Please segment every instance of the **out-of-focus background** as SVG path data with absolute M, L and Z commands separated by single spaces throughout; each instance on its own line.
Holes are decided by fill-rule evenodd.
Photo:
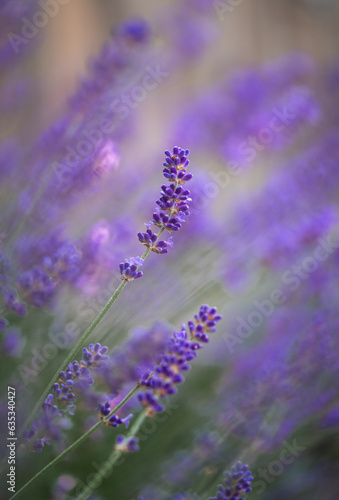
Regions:
M 129 339 L 139 338 L 140 329 L 152 330 L 154 345 L 166 329 L 159 321 L 176 330 L 196 313 L 201 303 L 216 304 L 224 319 L 193 366 L 163 423 L 143 428 L 140 452 L 130 456 L 99 488 L 92 498 L 128 500 L 142 495 L 144 500 L 205 498 L 214 495 L 223 470 L 239 459 L 249 464 L 255 479 L 251 499 L 337 500 L 339 456 L 337 437 L 339 420 L 337 310 L 338 239 L 338 59 L 339 3 L 334 0 L 209 0 L 156 1 L 64 0 L 31 37 L 14 38 L 42 7 L 33 1 L 7 3 L 2 12 L 0 47 L 1 116 L 0 187 L 2 220 L 0 226 L 2 315 L 7 322 L 2 332 L 4 388 L 10 381 L 17 386 L 19 423 L 23 421 L 46 383 L 69 347 L 62 347 L 43 365 L 43 347 L 72 321 L 82 332 L 118 283 L 118 262 L 142 253 L 136 235 L 151 218 L 161 183 L 163 151 L 177 145 L 191 150 L 192 193 L 191 214 L 181 231 L 173 236 L 174 246 L 166 256 L 149 255 L 142 279 L 128 285 L 117 306 L 98 327 L 96 341 L 123 349 Z M 112 428 L 92 439 L 32 489 L 36 499 L 67 499 L 89 476 L 111 451 Z M 40 454 L 19 449 L 18 482 L 23 482 L 56 455 L 53 443 Z M 74 159 L 87 130 L 93 130 L 103 117 L 115 124 L 96 151 Z M 71 442 L 96 419 L 84 404 L 66 429 Z M 132 385 L 119 358 L 114 376 L 123 382 L 119 390 L 125 391 Z M 124 363 L 139 364 L 137 355 Z M 143 82 L 149 76 L 153 84 L 149 89 Z M 37 352 L 42 368 L 36 369 Z
M 292 50 L 299 50 L 311 53 L 317 60 L 326 61 L 335 59 L 337 54 L 338 12 L 339 6 L 334 0 L 295 0 L 257 0 L 252 2 L 244 0 L 231 2 L 215 2 L 215 23 L 211 25 L 211 36 L 216 34 L 217 42 L 211 44 L 207 53 L 194 68 L 189 68 L 180 76 L 190 89 L 190 95 L 201 85 L 214 81 L 227 70 L 247 64 L 257 64 Z M 162 32 L 158 23 L 162 12 L 166 15 L 166 8 L 174 6 L 180 11 L 180 2 L 172 1 L 157 2 L 147 1 L 140 3 L 136 1 L 117 2 L 113 1 L 71 0 L 61 7 L 56 17 L 50 18 L 48 24 L 43 27 L 43 42 L 32 59 L 21 69 L 37 83 L 36 95 L 31 103 L 34 111 L 35 122 L 43 126 L 58 113 L 68 94 L 74 90 L 80 75 L 84 74 L 89 58 L 95 56 L 114 26 L 118 25 L 120 21 L 130 16 L 140 16 L 148 20 L 157 32 Z M 167 29 L 175 32 L 175 20 L 167 19 Z M 192 39 L 202 28 L 197 24 L 191 35 Z M 189 16 L 183 9 L 182 16 Z M 229 7 L 229 12 L 222 9 Z

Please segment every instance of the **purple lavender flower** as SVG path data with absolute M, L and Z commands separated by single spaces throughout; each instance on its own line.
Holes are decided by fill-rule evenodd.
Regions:
M 138 395 L 138 398 L 142 406 L 147 409 L 147 416 L 151 417 L 154 413 L 161 412 L 165 409 L 165 408 L 158 403 L 158 399 L 155 397 L 151 391 L 146 391 L 145 393 L 141 394 Z
M 158 212 L 160 213 L 154 213 L 153 216 L 153 224 L 160 228 L 164 228 L 169 232 L 173 231 L 177 231 L 182 228 L 182 224 L 180 223 L 184 222 L 185 218 L 184 219 L 183 214 L 179 213 L 176 217 L 172 217 L 162 212 Z
M 221 320 L 222 316 L 217 314 L 217 308 L 211 308 L 207 305 L 202 305 L 198 314 L 194 316 L 196 322 L 190 321 L 188 322 L 188 326 L 191 337 L 197 339 L 198 341 L 207 343 L 209 340 L 207 333 L 216 331 L 216 326 L 217 322 Z
M 186 216 L 189 215 L 188 204 L 191 200 L 189 197 L 190 192 L 178 185 L 183 184 L 192 179 L 192 174 L 186 174 L 186 170 L 189 163 L 187 157 L 189 154 L 189 150 L 185 150 L 179 147 L 174 147 L 172 153 L 165 151 L 166 158 L 163 171 L 164 177 L 172 182 L 169 186 L 161 185 L 161 196 L 156 202 L 158 206 L 158 211 L 153 214 L 153 219 L 152 223 L 158 227 L 166 229 L 170 232 L 179 230 Z
M 135 258 L 125 259 L 125 263 L 121 263 L 119 266 L 122 280 L 131 281 L 135 279 L 139 278 L 143 276 L 143 273 L 140 271 L 138 271 L 138 267 L 143 265 L 143 260 L 139 257 Z
M 250 165 L 261 150 L 272 150 L 283 149 L 295 140 L 304 124 L 313 126 L 320 118 L 319 104 L 308 89 L 299 81 L 312 73 L 314 65 L 308 56 L 292 53 L 259 69 L 251 68 L 236 72 L 225 81 L 216 84 L 196 102 L 183 110 L 173 133 L 174 136 L 179 136 L 188 144 L 192 144 L 203 152 L 208 151 L 228 162 L 234 162 L 246 168 Z M 287 127 L 282 127 L 278 133 L 271 130 L 269 141 L 261 141 L 261 132 L 266 128 L 270 129 L 270 124 L 275 112 L 279 113 L 286 105 L 294 117 Z
M 113 415 L 105 422 L 107 426 L 117 427 L 122 424 L 125 423 L 126 427 L 127 428 L 129 424 L 129 419 L 133 417 L 133 414 L 129 414 L 127 417 L 123 418 L 122 418 L 117 415 Z
M 74 407 L 73 403 L 75 402 L 76 398 L 76 397 L 73 391 L 73 382 L 71 379 L 67 380 L 65 384 L 63 383 L 57 383 L 53 384 L 53 393 L 56 398 L 56 399 L 60 404 L 67 405 L 67 407 L 71 406 Z
M 249 470 L 248 465 L 242 464 L 239 460 L 236 465 L 232 467 L 232 472 L 225 471 L 225 476 L 224 485 L 219 485 L 218 492 L 216 497 L 210 497 L 210 500 L 245 500 L 244 494 L 251 492 L 250 483 L 254 480 Z
M 159 398 L 162 398 L 167 395 L 171 395 L 177 392 L 176 385 L 182 383 L 184 379 L 182 372 L 187 372 L 190 368 L 189 362 L 193 360 L 197 355 L 197 351 L 203 346 L 198 342 L 208 342 L 207 332 L 215 331 L 215 324 L 222 318 L 217 314 L 217 308 L 214 307 L 210 308 L 207 304 L 200 307 L 199 314 L 195 316 L 195 325 L 192 320 L 188 323 L 191 340 L 187 339 L 189 335 L 183 323 L 181 332 L 175 333 L 168 343 L 167 349 L 162 355 L 153 375 L 143 380 L 142 385 L 147 388 L 146 392 L 137 396 L 143 407 L 147 409 L 147 416 L 152 417 L 154 413 L 163 411 L 163 408 L 159 402 Z
M 95 368 L 103 362 L 107 361 L 109 357 L 106 353 L 108 349 L 106 346 L 101 346 L 100 342 L 95 344 L 96 345 L 90 344 L 88 349 L 83 347 L 83 360 L 80 361 L 80 365 L 91 369 Z
M 108 348 L 98 343 L 96 345 L 90 344 L 89 348 L 83 348 L 83 358 L 80 362 L 76 361 L 70 363 L 67 370 L 60 373 L 59 379 L 60 380 L 53 385 L 53 393 L 60 404 L 67 406 L 68 413 L 73 414 L 75 407 L 75 403 L 77 398 L 77 394 L 90 397 L 89 390 L 94 382 L 92 374 L 96 373 L 98 369 L 102 368 L 107 362 L 109 357 L 106 353 Z
M 122 435 L 118 435 L 116 439 L 116 442 L 115 449 L 124 453 L 133 452 L 135 452 L 139 450 L 138 442 L 138 438 L 137 437 L 133 437 L 127 438 Z
M 62 435 L 61 432 L 65 426 L 64 412 L 60 411 L 54 403 L 54 398 L 52 394 L 49 394 L 42 406 L 42 415 L 38 421 L 34 422 L 30 431 L 25 430 L 24 437 L 25 442 L 29 443 L 31 451 L 37 452 L 41 452 L 45 444 L 50 445 L 50 440 L 60 440 Z
M 60 372 L 59 380 L 53 384 L 52 393 L 46 399 L 42 406 L 42 417 L 33 425 L 33 429 L 25 434 L 26 441 L 31 441 L 35 437 L 37 444 L 30 447 L 34 451 L 41 451 L 45 442 L 49 444 L 51 439 L 60 439 L 60 429 L 61 431 L 60 422 L 67 415 L 74 415 L 75 404 L 79 395 L 83 397 L 91 399 L 94 395 L 90 393 L 90 389 L 94 382 L 92 376 L 108 362 L 107 347 L 103 346 L 99 343 L 94 344 L 90 344 L 88 349 L 83 348 L 83 358 L 80 363 L 76 360 L 69 364 L 65 371 Z M 115 427 L 123 423 L 127 426 L 132 415 L 122 418 L 114 414 L 108 421 L 107 424 Z M 109 403 L 99 405 L 99 412 L 102 418 L 106 417 L 110 412 Z M 41 433 L 47 434 L 48 440 L 45 435 L 41 441 L 40 437 Z M 54 397 L 57 404 L 54 403 Z
M 153 233 L 151 229 L 146 229 L 148 230 L 144 233 L 140 233 L 140 232 L 137 234 L 140 242 L 141 243 L 152 250 L 154 252 L 160 254 L 168 253 L 167 246 L 173 246 L 172 239 L 170 237 L 168 241 L 157 241 L 157 234 Z
M 144 245 L 152 251 L 158 254 L 164 254 L 168 252 L 167 246 L 173 246 L 172 239 L 166 240 L 157 240 L 160 233 L 165 229 L 170 232 L 179 230 L 181 228 L 186 216 L 189 215 L 189 208 L 188 203 L 192 200 L 189 197 L 190 192 L 178 185 L 183 184 L 192 178 L 192 174 L 186 174 L 186 169 L 189 163 L 188 156 L 190 150 L 184 150 L 179 147 L 174 147 L 172 153 L 165 151 L 166 160 L 163 171 L 165 178 L 172 181 L 169 186 L 161 185 L 161 196 L 156 202 L 158 209 L 153 215 L 153 220 L 146 224 L 147 228 L 146 232 L 137 234 L 140 243 Z M 130 260 L 120 265 L 120 272 L 124 280 L 130 281 L 143 275 L 137 270 L 143 261 L 141 258 L 141 263 L 136 264 Z M 152 224 L 160 228 L 160 232 L 157 234 L 152 231 Z
M 133 416 L 133 414 L 129 414 L 127 417 L 123 418 L 117 415 L 112 415 L 108 420 L 104 420 L 107 426 L 117 427 L 125 422 L 126 428 L 129 426 L 129 421 Z M 110 414 L 111 410 L 111 406 L 109 401 L 106 401 L 106 403 L 100 403 L 99 406 L 99 414 L 102 420 L 103 420 Z
M 40 307 L 47 302 L 50 298 L 54 296 L 57 283 L 45 270 L 37 266 L 31 270 L 23 272 L 18 280 L 18 283 L 27 300 L 35 306 Z
M 108 416 L 111 411 L 111 407 L 109 401 L 104 402 L 106 403 L 100 403 L 99 406 L 99 415 L 100 415 L 102 419 Z

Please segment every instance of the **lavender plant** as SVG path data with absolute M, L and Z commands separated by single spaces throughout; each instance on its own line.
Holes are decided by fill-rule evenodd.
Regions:
M 226 471 L 224 485 L 220 485 L 218 491 L 217 496 L 210 499 L 211 500 L 234 500 L 238 499 L 240 500 L 244 500 L 244 496 L 251 491 L 250 485 L 253 479 L 247 465 L 243 465 L 239 460 L 236 465 L 232 467 L 232 472 Z
M 141 257 L 126 259 L 127 260 L 119 265 L 122 282 L 99 313 L 73 347 L 53 377 L 50 383 L 46 388 L 38 402 L 35 406 L 28 420 L 30 421 L 36 410 L 45 398 L 51 387 L 59 377 L 65 382 L 70 384 L 72 380 L 69 375 L 67 379 L 63 371 L 61 376 L 59 373 L 63 368 L 68 366 L 68 370 L 78 372 L 78 366 L 71 366 L 70 361 L 81 345 L 85 342 L 116 300 L 127 283 L 141 277 L 144 274 L 138 270 L 151 250 L 157 253 L 167 253 L 167 246 L 169 243 L 163 240 L 159 240 L 160 236 L 165 229 L 169 232 L 176 231 L 181 228 L 185 215 L 189 215 L 187 202 L 190 201 L 188 190 L 184 190 L 177 184 L 183 184 L 192 178 L 192 174 L 186 174 L 186 168 L 190 161 L 186 159 L 189 151 L 174 146 L 172 155 L 169 151 L 165 151 L 166 159 L 164 173 L 165 177 L 170 176 L 170 180 L 174 182 L 167 187 L 163 184 L 162 189 L 162 196 L 157 202 L 161 209 L 153 214 L 153 222 L 147 225 L 147 233 L 138 233 L 139 241 L 144 244 L 144 237 L 150 238 L 146 244 L 147 248 Z M 98 350 L 85 354 L 92 359 L 94 353 L 94 359 L 97 363 L 101 358 L 102 348 L 96 344 Z M 150 228 L 154 224 L 160 229 L 157 234 L 153 233 Z M 78 378 L 86 378 L 87 374 L 83 377 L 83 371 L 76 375 Z M 67 388 L 63 383 L 61 391 L 68 392 Z
M 193 321 L 188 322 L 187 327 L 183 324 L 180 331 L 170 339 L 166 352 L 160 355 L 158 362 L 151 372 L 146 372 L 142 378 L 132 390 L 122 400 L 118 405 L 112 408 L 109 401 L 99 404 L 98 412 L 100 420 L 76 441 L 60 454 L 17 491 L 11 498 L 17 498 L 43 474 L 71 452 L 82 443 L 103 423 L 110 427 L 117 427 L 124 423 L 127 428 L 132 415 L 121 418 L 117 413 L 141 387 L 145 387 L 146 391 L 138 396 L 139 401 L 144 409 L 132 426 L 127 436 L 118 435 L 113 453 L 109 457 L 105 465 L 105 470 L 98 470 L 97 481 L 107 474 L 107 465 L 110 469 L 120 457 L 122 453 L 139 451 L 137 433 L 146 417 L 151 418 L 155 412 L 164 412 L 164 407 L 159 404 L 159 399 L 176 393 L 176 385 L 184 382 L 184 377 L 179 373 L 189 370 L 190 366 L 188 363 L 196 357 L 196 351 L 202 347 L 201 343 L 205 343 L 209 341 L 208 333 L 216 331 L 216 324 L 221 318 L 216 308 L 203 305 Z M 26 442 L 31 442 L 30 449 L 35 452 L 41 452 L 45 444 L 50 444 L 50 439 L 59 440 L 64 426 L 63 419 L 65 412 L 72 414 L 75 407 L 76 394 L 81 393 L 85 394 L 94 381 L 91 377 L 108 360 L 107 347 L 103 347 L 99 343 L 83 349 L 83 360 L 79 363 L 75 361 L 69 365 L 68 370 L 60 373 L 59 379 L 61 383 L 56 382 L 53 386 L 53 394 L 49 394 L 42 406 L 43 414 L 40 420 L 35 423 L 32 431 L 26 432 L 25 438 Z M 87 499 L 94 488 L 89 486 L 82 491 L 79 498 Z M 54 403 L 54 396 L 60 405 L 67 405 L 66 410 L 60 410 Z
M 40 29 L 33 25 L 54 9 L 67 9 L 66 1 L 3 2 L 0 12 L 0 96 L 2 135 L 0 150 L 0 331 L 3 395 L 9 386 L 16 389 L 17 446 L 15 486 L 12 471 L 7 483 L 9 496 L 55 500 L 86 499 L 193 500 L 247 498 L 285 498 L 333 500 L 338 489 L 338 342 L 337 338 L 338 224 L 337 140 L 338 64 L 326 56 L 322 64 L 320 43 L 315 54 L 281 50 L 281 57 L 258 62 L 264 46 L 256 49 L 252 64 L 241 67 L 233 61 L 249 61 L 250 51 L 240 54 L 256 24 L 251 2 L 238 3 L 184 0 L 148 9 L 148 23 L 138 16 L 116 26 L 67 101 L 55 112 L 45 97 L 47 87 L 34 72 L 44 54 L 53 19 Z M 193 152 L 194 183 L 188 169 L 188 150 L 177 147 L 165 152 L 164 181 L 152 215 L 149 208 L 159 181 L 159 144 L 184 144 Z M 4 437 L 8 437 L 8 409 L 4 398 L 0 405 Z M 205 302 L 216 303 L 224 318 L 220 332 L 203 351 L 222 316 Z M 236 29 L 242 16 L 254 21 L 250 29 Z M 236 464 L 216 491 L 226 464 Z M 8 455 L 4 454 L 1 473 L 8 474 Z M 169 324 L 179 325 L 187 317 L 193 318 L 174 332 Z M 44 61 L 49 76 L 58 73 L 48 62 Z M 270 9 L 258 13 L 262 22 Z

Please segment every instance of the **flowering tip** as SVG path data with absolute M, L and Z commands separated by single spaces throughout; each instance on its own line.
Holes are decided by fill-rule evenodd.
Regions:
M 232 467 L 232 472 L 229 471 L 225 471 L 225 479 L 223 484 L 218 486 L 218 492 L 216 497 L 210 497 L 210 500 L 228 500 L 244 498 L 245 494 L 251 491 L 250 483 L 254 480 L 249 469 L 248 465 L 242 463 L 238 461 L 236 465 Z

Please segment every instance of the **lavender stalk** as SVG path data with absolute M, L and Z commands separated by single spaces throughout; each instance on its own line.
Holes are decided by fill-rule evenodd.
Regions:
M 206 305 L 202 305 L 193 320 L 188 321 L 187 326 L 182 323 L 180 332 L 176 332 L 169 341 L 166 351 L 162 354 L 154 372 L 144 378 L 140 383 L 146 390 L 138 396 L 139 401 L 145 410 L 140 414 L 126 436 L 118 435 L 115 449 L 104 464 L 99 470 L 96 479 L 98 479 L 97 484 L 101 484 L 101 480 L 107 475 L 107 467 L 112 467 L 122 452 L 132 452 L 139 451 L 137 434 L 144 420 L 153 417 L 155 413 L 164 411 L 161 401 L 167 396 L 176 395 L 178 384 L 183 383 L 185 379 L 182 374 L 191 368 L 190 363 L 197 355 L 197 351 L 210 341 L 208 334 L 216 331 L 216 324 L 222 317 L 217 312 L 217 308 Z M 86 487 L 77 500 L 85 500 L 90 496 L 96 485 Z
M 105 467 L 101 467 L 95 476 L 98 481 L 98 485 L 106 477 L 107 473 L 107 468 L 111 469 L 116 462 L 124 452 L 133 452 L 138 451 L 137 439 L 135 436 L 138 432 L 147 416 L 147 412 L 141 412 L 131 428 L 129 432 L 125 437 L 120 435 L 119 435 L 117 439 L 117 443 L 113 451 L 108 458 L 104 463 Z M 95 486 L 91 487 L 87 486 L 83 491 L 77 498 L 77 500 L 86 500 L 91 494 L 95 488 Z
M 122 452 L 138 451 L 136 435 L 145 418 L 152 418 L 155 413 L 165 410 L 159 401 L 169 395 L 174 395 L 177 391 L 176 386 L 185 380 L 181 373 L 190 370 L 189 362 L 197 356 L 197 351 L 202 348 L 204 344 L 209 342 L 208 334 L 216 331 L 216 323 L 221 320 L 221 315 L 218 315 L 215 307 L 211 308 L 207 305 L 202 305 L 193 320 L 188 321 L 187 327 L 183 323 L 180 332 L 174 334 L 170 340 L 167 349 L 160 358 L 155 370 L 145 376 L 126 396 L 113 410 L 107 411 L 108 405 L 100 405 L 101 419 L 77 440 L 42 469 L 15 493 L 11 498 L 17 498 L 51 468 L 59 462 L 87 439 L 102 423 L 115 427 L 112 417 L 116 420 L 116 414 L 142 386 L 146 389 L 144 393 L 139 395 L 139 400 L 145 411 L 141 412 L 126 436 L 118 435 L 115 449 L 106 462 L 109 466 L 113 465 Z M 88 498 L 92 490 L 87 487 L 80 498 Z M 99 478 L 104 473 L 99 471 Z
M 159 238 L 165 229 L 169 232 L 173 231 L 177 231 L 181 228 L 186 216 L 189 215 L 188 206 L 190 192 L 180 187 L 192 178 L 192 174 L 187 174 L 186 169 L 189 163 L 187 158 L 189 151 L 175 146 L 172 153 L 165 151 L 166 160 L 164 164 L 163 174 L 166 179 L 172 183 L 168 186 L 162 185 L 161 197 L 157 201 L 158 209 L 153 215 L 153 220 L 147 224 L 147 229 L 146 233 L 138 233 L 138 237 L 140 242 L 147 247 L 141 257 L 127 259 L 124 263 L 120 264 L 120 270 L 122 282 L 83 334 L 78 340 L 68 354 L 65 359 L 56 371 L 43 392 L 41 396 L 23 425 L 23 431 L 29 425 L 38 409 L 42 406 L 53 384 L 57 379 L 61 371 L 67 367 L 75 355 L 107 313 L 117 299 L 127 283 L 142 276 L 142 272 L 139 269 L 151 251 L 160 254 L 168 253 L 167 247 L 173 245 L 170 237 L 168 241 L 160 241 Z M 151 229 L 152 224 L 160 228 L 159 233 L 153 233 Z
M 242 464 L 239 460 L 234 467 L 233 465 L 231 472 L 227 471 L 225 473 L 225 478 L 223 484 L 220 484 L 218 488 L 218 494 L 214 497 L 210 497 L 210 500 L 245 500 L 245 495 L 252 491 L 250 485 L 253 480 L 251 472 L 247 464 Z
M 50 462 L 18 490 L 11 498 L 18 498 L 25 491 L 31 486 L 51 468 L 58 463 L 65 457 L 68 455 L 84 442 L 85 442 L 90 435 L 99 428 L 102 423 L 108 422 L 111 417 L 122 408 L 131 397 L 137 392 L 140 387 L 140 384 L 137 384 L 125 397 L 115 408 L 111 410 L 109 414 L 104 418 L 95 423 L 93 426 L 88 429 L 85 433 L 54 459 Z

